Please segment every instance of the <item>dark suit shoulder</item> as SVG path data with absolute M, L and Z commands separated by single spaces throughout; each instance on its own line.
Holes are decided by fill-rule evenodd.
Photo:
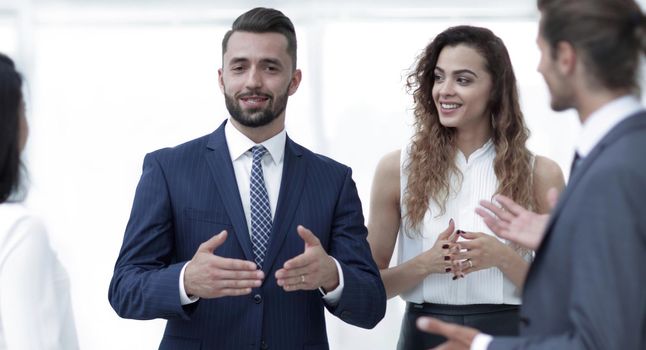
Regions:
M 172 161 L 178 158 L 183 158 L 189 155 L 194 155 L 196 152 L 205 148 L 209 138 L 210 134 L 208 134 L 197 138 L 172 147 L 167 147 L 159 149 L 149 153 L 146 157 L 151 156 L 163 162 L 168 161 Z
M 603 164 L 618 171 L 646 171 L 646 163 L 643 162 L 643 150 L 646 149 L 646 116 L 639 118 L 644 119 L 644 123 L 635 125 L 627 130 L 613 142 L 608 145 L 604 153 L 606 153 L 603 157 Z
M 303 156 L 315 169 L 319 167 L 328 171 L 338 172 L 340 174 L 345 174 L 350 171 L 350 167 L 335 160 L 331 158 L 314 152 L 292 141 L 290 141 L 294 151 L 303 155 Z
M 586 199 L 585 206 L 589 207 L 591 203 L 590 196 L 596 195 L 599 202 L 604 203 L 613 199 L 615 207 L 618 201 L 625 201 L 634 210 L 646 208 L 643 204 L 643 194 L 646 190 L 646 164 L 643 160 L 643 151 L 646 147 L 646 122 L 640 125 L 632 123 L 631 127 L 627 128 L 613 140 L 608 143 L 581 178 L 581 185 L 584 190 L 580 192 Z M 644 211 L 640 216 L 646 215 Z M 646 115 L 643 120 L 646 121 Z

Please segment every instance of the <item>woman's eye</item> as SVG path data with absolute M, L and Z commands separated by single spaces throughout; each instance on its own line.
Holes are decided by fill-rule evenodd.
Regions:
M 471 81 L 470 79 L 462 77 L 461 77 L 457 79 L 457 82 L 461 85 L 468 85 Z

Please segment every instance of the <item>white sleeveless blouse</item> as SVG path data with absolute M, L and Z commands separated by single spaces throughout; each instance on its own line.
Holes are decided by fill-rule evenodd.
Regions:
M 452 175 L 450 181 L 452 190 L 446 204 L 446 213 L 439 215 L 440 209 L 433 201 L 429 201 L 429 209 L 425 214 L 421 227 L 421 234 L 410 230 L 403 217 L 400 226 L 398 241 L 398 264 L 408 261 L 424 251 L 431 249 L 440 233 L 446 229 L 450 219 L 454 218 L 456 230 L 471 232 L 482 232 L 490 235 L 494 235 L 475 211 L 479 201 L 490 199 L 495 194 L 499 184 L 493 168 L 495 150 L 494 143 L 490 140 L 472 154 L 467 161 L 462 153 L 458 150 L 455 161 L 458 168 L 464 177 L 460 188 L 459 176 Z M 521 304 L 520 291 L 498 268 L 490 268 L 471 273 L 460 279 L 452 280 L 453 273 L 431 274 L 425 278 L 421 284 L 402 294 L 402 298 L 407 301 L 417 303 L 423 302 L 454 305 L 477 304 Z M 402 217 L 406 212 L 406 207 L 403 200 L 408 181 L 406 166 L 409 160 L 409 147 L 401 152 L 400 174 L 401 184 L 401 207 Z M 524 258 L 529 261 L 531 255 Z

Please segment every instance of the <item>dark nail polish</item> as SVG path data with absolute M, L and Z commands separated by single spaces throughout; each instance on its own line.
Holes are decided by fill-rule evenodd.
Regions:
M 451 279 L 454 280 L 455 280 L 459 277 L 455 276 Z
M 448 256 L 444 256 L 444 260 L 446 261 L 450 260 L 450 257 Z
M 448 249 L 449 247 L 449 245 L 448 244 L 444 244 L 442 247 L 442 249 Z
M 446 267 L 445 272 L 450 272 L 451 270 L 451 268 L 447 268 Z
M 463 234 L 466 233 L 462 230 L 457 230 L 457 234 Z

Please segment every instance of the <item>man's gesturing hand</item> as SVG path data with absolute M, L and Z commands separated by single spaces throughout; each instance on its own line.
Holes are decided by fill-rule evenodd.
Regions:
M 260 286 L 264 277 L 264 273 L 258 269 L 254 262 L 236 259 L 224 258 L 213 254 L 214 250 L 223 244 L 227 237 L 227 231 L 223 231 L 201 244 L 186 269 L 184 275 L 184 285 L 187 295 L 203 298 L 214 298 L 226 296 L 235 296 L 249 294 L 252 288 Z
M 285 291 L 308 290 L 312 290 L 321 287 L 326 291 L 332 291 L 339 285 L 339 278 L 337 268 L 333 258 L 328 255 L 323 248 L 318 238 L 308 229 L 300 225 L 297 228 L 298 235 L 305 241 L 305 248 L 303 253 L 285 262 L 283 268 L 277 271 L 275 275 L 279 286 L 282 286 Z
M 499 237 L 509 240 L 532 250 L 536 250 L 542 241 L 545 229 L 549 219 L 549 214 L 538 214 L 528 210 L 519 205 L 511 199 L 503 195 L 496 195 L 495 199 L 501 206 L 489 201 L 480 201 L 480 205 L 488 210 L 479 207 L 474 211 L 483 218 L 486 225 Z

